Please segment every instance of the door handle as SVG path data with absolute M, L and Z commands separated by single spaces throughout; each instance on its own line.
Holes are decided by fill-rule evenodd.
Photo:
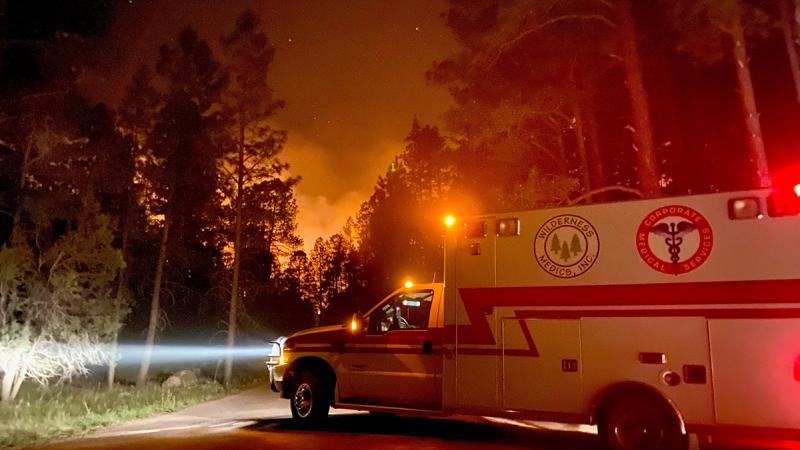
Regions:
M 431 340 L 423 340 L 422 343 L 422 354 L 429 355 L 433 353 L 433 344 Z

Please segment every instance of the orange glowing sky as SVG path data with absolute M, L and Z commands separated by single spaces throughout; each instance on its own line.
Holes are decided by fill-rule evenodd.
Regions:
M 456 45 L 439 14 L 447 8 L 444 0 L 302 0 L 268 1 L 132 0 L 121 4 L 108 40 L 118 59 L 102 72 L 92 76 L 90 91 L 99 99 L 115 105 L 121 96 L 133 70 L 142 63 L 153 64 L 160 44 L 174 37 L 182 26 L 193 25 L 204 38 L 215 46 L 219 36 L 229 31 L 240 12 L 249 7 L 261 15 L 267 34 L 278 50 L 271 71 L 271 83 L 278 97 L 287 101 L 287 108 L 275 117 L 276 124 L 288 131 L 289 139 L 283 158 L 292 165 L 291 173 L 304 177 L 297 190 L 299 231 L 309 249 L 318 236 L 326 237 L 340 229 L 348 216 L 354 216 L 362 202 L 368 198 L 378 176 L 383 173 L 401 148 L 414 116 L 427 123 L 440 124 L 442 114 L 451 104 L 447 92 L 426 83 L 424 74 L 433 61 L 444 58 Z

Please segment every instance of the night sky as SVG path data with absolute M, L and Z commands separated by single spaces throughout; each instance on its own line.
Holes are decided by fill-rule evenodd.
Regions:
M 83 78 L 83 85 L 89 95 L 116 107 L 137 65 L 154 63 L 159 45 L 175 37 L 182 26 L 191 25 L 219 51 L 219 37 L 232 29 L 236 16 L 249 7 L 261 16 L 270 39 L 278 50 L 271 71 L 271 83 L 277 97 L 287 101 L 287 108 L 276 115 L 276 125 L 288 131 L 289 141 L 282 157 L 292 165 L 291 174 L 304 177 L 297 190 L 299 231 L 309 249 L 318 235 L 325 237 L 340 230 L 347 217 L 355 215 L 361 202 L 367 199 L 378 176 L 383 173 L 401 148 L 414 116 L 427 123 L 438 124 L 451 101 L 447 91 L 427 84 L 424 74 L 433 61 L 443 59 L 456 45 L 439 14 L 447 8 L 443 0 L 405 0 L 401 2 L 370 0 L 327 1 L 317 0 L 267 1 L 228 0 L 224 1 L 172 0 L 165 2 L 133 0 L 120 4 L 106 40 L 114 60 Z

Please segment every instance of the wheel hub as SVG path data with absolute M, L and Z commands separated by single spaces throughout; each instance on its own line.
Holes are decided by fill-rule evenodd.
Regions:
M 299 416 L 305 418 L 309 416 L 311 412 L 313 403 L 312 402 L 312 394 L 311 387 L 307 383 L 302 383 L 296 390 L 293 399 L 295 408 Z
M 664 429 L 651 417 L 642 417 L 629 414 L 617 423 L 613 430 L 616 440 L 622 448 L 633 450 L 653 450 L 658 449 L 663 442 L 664 436 Z

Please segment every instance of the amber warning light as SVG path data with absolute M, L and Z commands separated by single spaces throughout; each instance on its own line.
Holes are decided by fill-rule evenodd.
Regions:
M 359 313 L 354 313 L 349 324 L 349 329 L 351 333 L 355 334 L 361 331 L 362 325 L 361 320 L 359 316 Z

